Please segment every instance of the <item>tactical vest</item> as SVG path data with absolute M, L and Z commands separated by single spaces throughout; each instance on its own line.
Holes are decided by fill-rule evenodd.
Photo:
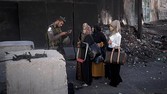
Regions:
M 58 39 L 53 41 L 49 41 L 49 46 L 52 47 L 61 46 L 63 44 L 62 37 L 61 37 Z M 56 27 L 52 24 L 48 27 L 52 27 L 51 28 L 53 32 L 53 35 L 56 35 L 61 33 L 62 31 L 60 27 Z

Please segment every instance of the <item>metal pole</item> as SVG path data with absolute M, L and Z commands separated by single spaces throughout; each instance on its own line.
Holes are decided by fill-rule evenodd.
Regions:
M 75 11 L 75 0 L 73 0 L 73 12 L 72 16 L 73 22 L 72 20 L 73 24 L 73 33 L 72 31 L 73 37 L 73 42 L 72 40 L 74 52 L 75 56 L 74 59 L 76 59 L 76 55 L 75 44 L 74 37 L 75 39 L 75 33 L 74 35 L 75 29 L 74 30 L 75 26 L 74 27 L 75 23 L 74 21 L 75 21 L 74 15 L 75 17 L 74 11 L 75 13 L 74 9 Z
M 136 36 L 140 39 L 142 39 L 142 0 L 138 0 L 138 36 Z

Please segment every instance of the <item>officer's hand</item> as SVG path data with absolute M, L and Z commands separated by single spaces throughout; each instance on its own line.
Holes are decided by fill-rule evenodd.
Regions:
M 61 36 L 67 35 L 67 32 L 61 32 Z
M 73 31 L 71 29 L 66 32 L 69 34 Z

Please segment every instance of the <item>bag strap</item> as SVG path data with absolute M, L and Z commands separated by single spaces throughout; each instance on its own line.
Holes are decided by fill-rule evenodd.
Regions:
M 87 56 L 89 44 L 85 42 L 83 42 L 86 46 L 86 51 L 84 57 L 83 61 L 84 60 L 85 61 Z M 79 53 L 81 48 L 78 48 L 78 49 L 77 53 L 76 58 L 79 58 Z
M 118 51 L 117 62 L 117 64 L 119 64 L 120 54 L 120 48 L 119 46 Z
M 116 48 L 114 48 L 113 47 L 110 58 L 110 63 L 112 63 L 112 60 L 114 52 Z M 120 54 L 120 47 L 117 48 L 118 49 L 118 53 L 117 60 L 117 64 L 119 64 Z
M 112 63 L 113 54 L 115 49 L 113 47 L 110 58 L 110 63 Z

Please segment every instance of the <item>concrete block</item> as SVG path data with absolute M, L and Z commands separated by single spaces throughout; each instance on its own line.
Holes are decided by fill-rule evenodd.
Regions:
M 25 51 L 9 52 L 12 53 L 4 57 L 7 59 L 8 59 L 13 57 L 13 54 L 20 55 L 21 55 L 26 52 L 30 52 L 34 57 L 35 53 L 43 54 L 45 52 L 47 55 L 47 57 L 41 58 L 31 59 L 31 62 L 27 61 L 29 60 L 10 61 L 5 62 L 6 64 L 6 70 L 7 88 L 7 94 L 68 94 L 67 81 L 66 65 L 64 57 L 58 52 L 55 50 L 23 50 Z

